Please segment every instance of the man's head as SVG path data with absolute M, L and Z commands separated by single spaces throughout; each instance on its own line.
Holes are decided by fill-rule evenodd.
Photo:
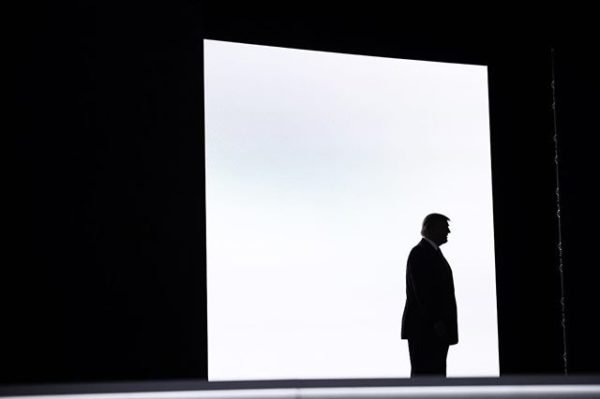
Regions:
M 430 239 L 438 245 L 442 245 L 448 241 L 448 234 L 450 233 L 449 224 L 449 218 L 443 215 L 435 213 L 433 213 L 426 216 L 423 222 L 421 233 L 423 237 Z

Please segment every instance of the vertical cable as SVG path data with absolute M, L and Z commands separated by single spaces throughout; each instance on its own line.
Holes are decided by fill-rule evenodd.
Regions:
M 562 235 L 560 196 L 559 160 L 558 152 L 558 132 L 557 115 L 556 92 L 555 65 L 555 50 L 551 47 L 551 58 L 552 78 L 551 82 L 552 94 L 553 125 L 554 129 L 554 145 L 555 155 L 554 160 L 555 166 L 556 188 L 556 201 L 557 217 L 558 241 L 559 275 L 560 279 L 561 297 L 560 301 L 561 307 L 561 321 L 563 345 L 563 373 L 568 376 L 568 359 L 567 346 L 566 323 L 566 307 L 565 296 L 564 273 Z

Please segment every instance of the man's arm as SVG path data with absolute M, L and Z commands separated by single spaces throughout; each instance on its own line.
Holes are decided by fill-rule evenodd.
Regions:
M 422 317 L 429 321 L 437 335 L 441 338 L 447 338 L 447 328 L 445 324 L 442 320 L 442 310 L 439 303 L 439 293 L 436 291 L 440 288 L 436 285 L 437 273 L 434 267 L 435 260 L 427 254 L 415 251 L 410 254 L 407 268 L 408 282 L 415 298 L 419 310 Z

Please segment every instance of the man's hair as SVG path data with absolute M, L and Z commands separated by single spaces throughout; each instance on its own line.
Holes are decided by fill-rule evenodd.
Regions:
M 441 214 L 435 213 L 433 213 L 426 216 L 423 221 L 422 227 L 421 234 L 424 235 L 428 232 L 431 226 L 440 223 L 440 224 L 450 220 L 447 216 Z

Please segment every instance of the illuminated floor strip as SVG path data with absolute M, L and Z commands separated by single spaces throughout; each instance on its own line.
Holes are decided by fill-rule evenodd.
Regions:
M 188 391 L 148 392 L 85 394 L 47 395 L 18 396 L 2 397 L 6 399 L 256 399 L 260 398 L 271 399 L 339 399 L 348 398 L 352 399 L 393 398 L 530 398 L 538 397 L 549 398 L 600 398 L 600 384 L 598 385 L 517 385 L 495 386 L 448 386 L 426 387 L 364 387 L 342 388 L 289 388 Z

